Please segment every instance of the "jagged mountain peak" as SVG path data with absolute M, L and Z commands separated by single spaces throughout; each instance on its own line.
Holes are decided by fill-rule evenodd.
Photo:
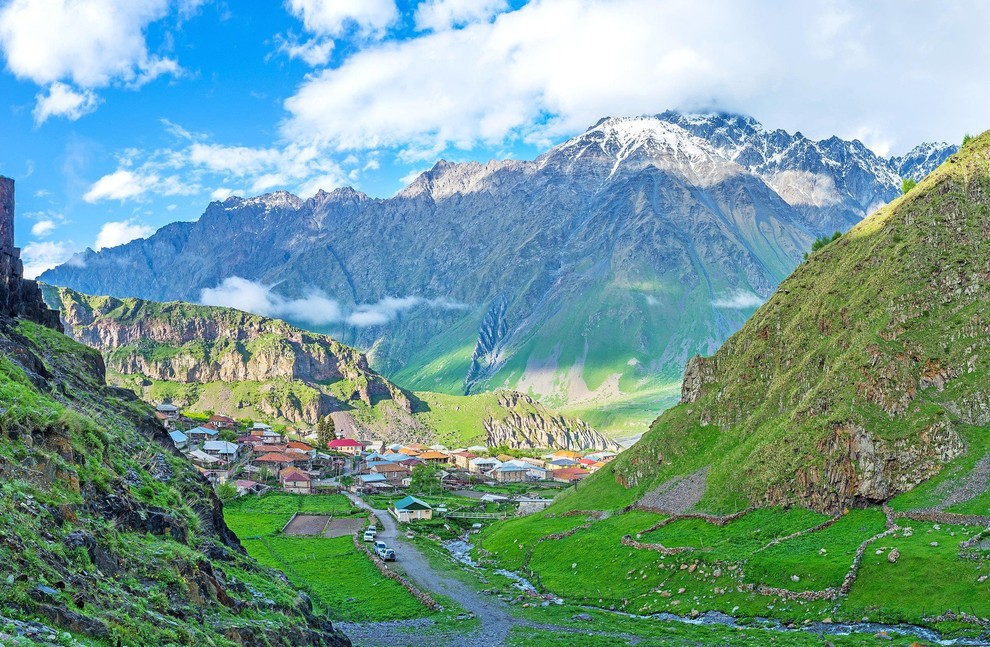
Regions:
M 624 171 L 636 171 L 645 167 L 654 167 L 676 176 L 689 183 L 700 186 L 710 186 L 742 170 L 702 138 L 695 136 L 683 127 L 655 116 L 645 115 L 634 117 L 609 117 L 601 120 L 585 132 L 551 149 L 535 161 L 542 168 L 556 168 L 571 173 L 580 168 L 596 168 L 600 171 L 593 176 L 606 182 Z

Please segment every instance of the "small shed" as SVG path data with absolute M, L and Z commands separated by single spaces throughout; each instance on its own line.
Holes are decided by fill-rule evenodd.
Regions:
M 432 519 L 433 511 L 432 507 L 427 503 L 417 498 L 411 496 L 407 496 L 394 502 L 394 506 L 390 511 L 397 520 L 401 522 L 408 522 L 416 520 L 427 520 Z

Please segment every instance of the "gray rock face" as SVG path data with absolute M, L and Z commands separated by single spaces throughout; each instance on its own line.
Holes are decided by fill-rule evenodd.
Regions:
M 588 450 L 619 451 L 619 445 L 581 421 L 568 420 L 547 410 L 528 396 L 515 392 L 499 393 L 499 405 L 504 411 L 502 417 L 489 417 L 484 422 L 487 446 L 496 447 L 501 445 L 526 448 L 550 448 L 577 451 Z
M 339 323 L 318 330 L 367 350 L 375 367 L 407 388 L 464 393 L 496 388 L 516 388 L 552 405 L 607 412 L 614 402 L 618 415 L 590 421 L 602 430 L 630 415 L 645 425 L 666 404 L 673 404 L 683 368 L 691 356 L 711 354 L 798 263 L 816 236 L 849 227 L 871 208 L 895 196 L 901 181 L 886 162 L 855 141 L 812 142 L 802 136 L 766 130 L 750 118 L 717 116 L 707 119 L 666 113 L 657 117 L 609 118 L 533 160 L 454 164 L 441 161 L 390 200 L 373 199 L 349 188 L 322 193 L 304 201 L 284 193 L 212 203 L 198 221 L 170 224 L 149 238 L 97 253 L 90 251 L 42 276 L 44 281 L 94 294 L 198 301 L 203 291 L 234 275 L 268 285 L 285 297 L 301 298 L 320 290 L 349 308 L 391 297 L 415 296 L 426 300 L 387 324 L 359 327 Z M 430 307 L 436 298 L 457 302 L 459 309 Z

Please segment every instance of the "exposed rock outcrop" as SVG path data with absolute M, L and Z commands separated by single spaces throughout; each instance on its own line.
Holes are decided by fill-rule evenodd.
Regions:
M 525 394 L 507 391 L 498 393 L 498 404 L 504 411 L 501 417 L 489 417 L 485 419 L 486 443 L 489 447 L 503 445 L 519 448 L 551 448 L 577 451 L 586 450 L 598 450 L 617 451 L 621 448 L 616 442 L 604 436 L 579 419 L 570 419 L 558 414 L 554 414 Z

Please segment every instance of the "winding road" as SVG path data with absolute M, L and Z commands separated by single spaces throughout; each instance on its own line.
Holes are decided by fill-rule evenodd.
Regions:
M 356 646 L 365 647 L 430 646 L 428 647 L 475 645 L 482 647 L 497 647 L 504 644 L 513 626 L 527 623 L 518 621 L 510 615 L 504 603 L 495 596 L 483 596 L 466 584 L 436 570 L 414 544 L 405 540 L 399 531 L 396 520 L 385 510 L 373 509 L 357 496 L 347 494 L 354 504 L 370 511 L 376 515 L 379 525 L 378 537 L 395 549 L 398 557 L 395 570 L 406 577 L 422 590 L 451 599 L 463 609 L 477 618 L 480 626 L 467 633 L 452 628 L 446 633 L 430 627 L 432 623 L 427 619 L 378 623 L 338 623 L 339 628 L 347 634 Z

